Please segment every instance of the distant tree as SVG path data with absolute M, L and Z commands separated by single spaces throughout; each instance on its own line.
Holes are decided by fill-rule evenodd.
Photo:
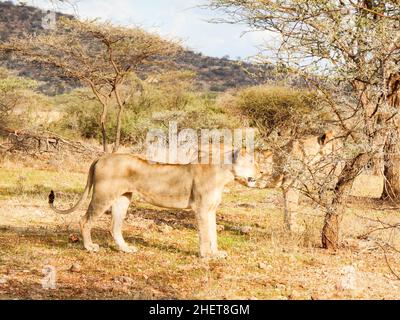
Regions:
M 158 102 L 163 109 L 183 109 L 189 102 L 190 93 L 193 92 L 196 74 L 191 71 L 171 71 L 156 75 L 151 75 L 144 81 L 144 85 L 146 92 L 159 93 L 162 97 L 162 101 Z
M 51 72 L 54 77 L 77 80 L 90 87 L 96 97 L 103 107 L 100 119 L 104 152 L 109 152 L 106 131 L 107 112 L 110 104 L 115 104 L 118 108 L 118 114 L 113 152 L 119 151 L 121 124 L 123 112 L 126 102 L 135 91 L 137 78 L 136 72 L 142 70 L 145 65 L 155 65 L 167 62 L 180 48 L 177 44 L 164 40 L 156 35 L 148 33 L 138 28 L 129 28 L 113 26 L 112 24 L 95 21 L 81 21 L 73 19 L 62 18 L 57 21 L 56 28 L 36 37 L 12 38 L 6 43 L 0 44 L 0 51 L 28 63 L 41 66 Z
M 245 88 L 237 92 L 234 103 L 234 109 L 251 121 L 252 126 L 256 127 L 265 141 L 272 141 L 279 138 L 281 146 L 294 139 L 299 139 L 307 135 L 315 135 L 323 131 L 326 127 L 331 117 L 328 112 L 324 99 L 316 90 L 310 90 L 274 85 L 264 85 Z

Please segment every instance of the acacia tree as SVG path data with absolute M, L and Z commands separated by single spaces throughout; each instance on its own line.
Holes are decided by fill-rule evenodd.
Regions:
M 387 178 L 396 196 L 400 196 L 400 182 L 398 172 L 400 165 L 397 149 L 399 132 L 397 116 L 399 107 L 400 41 L 400 8 L 398 0 L 375 1 L 371 0 L 327 0 L 319 1 L 297 0 L 210 0 L 210 7 L 222 13 L 224 17 L 216 22 L 243 23 L 255 30 L 272 32 L 279 36 L 273 46 L 266 46 L 266 52 L 276 54 L 271 58 L 261 55 L 263 59 L 288 72 L 301 76 L 324 96 L 341 131 L 344 146 L 343 153 L 343 167 L 334 188 L 334 194 L 325 205 L 326 213 L 322 236 L 322 247 L 336 249 L 339 244 L 339 227 L 344 209 L 344 204 L 353 180 L 371 160 L 381 159 L 384 150 L 396 151 L 386 155 L 390 161 L 386 163 Z
M 81 21 L 73 19 L 62 18 L 57 21 L 57 28 L 35 37 L 29 36 L 22 38 L 12 38 L 6 43 L 0 44 L 0 51 L 28 63 L 45 68 L 55 77 L 76 80 L 90 87 L 96 97 L 102 106 L 102 113 L 100 119 L 104 152 L 109 152 L 106 131 L 106 123 L 109 106 L 114 103 L 118 108 L 116 135 L 113 151 L 118 151 L 119 146 L 122 117 L 125 104 L 135 89 L 135 74 L 143 69 L 147 65 L 152 65 L 165 62 L 179 50 L 178 45 L 169 41 L 164 40 L 156 35 L 148 33 L 138 28 L 117 27 L 109 23 L 103 23 L 96 21 Z

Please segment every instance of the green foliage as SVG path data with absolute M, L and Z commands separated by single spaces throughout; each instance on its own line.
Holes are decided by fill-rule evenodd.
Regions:
M 169 121 L 177 121 L 179 129 L 190 128 L 196 129 L 207 128 L 232 128 L 240 126 L 239 120 L 226 112 L 223 107 L 216 104 L 216 96 L 212 94 L 198 93 L 194 92 L 192 84 L 193 75 L 189 72 L 173 72 L 161 76 L 149 78 L 141 84 L 142 90 L 132 97 L 126 105 L 122 120 L 121 137 L 121 144 L 139 146 L 144 142 L 149 129 L 157 129 L 168 130 Z M 80 89 L 55 98 L 55 103 L 61 106 L 65 115 L 61 120 L 53 124 L 49 129 L 69 138 L 93 138 L 100 141 L 101 137 L 99 122 L 99 117 L 102 107 L 88 89 Z M 111 108 L 108 113 L 107 134 L 111 142 L 115 137 L 115 132 L 117 113 L 116 108 Z
M 80 137 L 87 138 L 97 138 L 99 131 L 98 116 L 101 111 L 101 104 L 94 98 L 92 93 L 87 89 L 78 89 L 69 93 L 54 97 L 54 102 L 60 108 L 63 115 L 60 120 L 51 124 L 49 129 L 66 137 L 76 139 Z
M 0 126 L 5 126 L 10 124 L 11 120 L 11 114 L 14 109 L 25 100 L 26 101 L 29 95 L 35 92 L 31 91 L 37 87 L 36 81 L 35 81 L 12 75 L 10 73 L 7 69 L 0 68 Z
M 257 126 L 263 136 L 268 137 L 274 133 L 281 135 L 288 135 L 296 137 L 300 137 L 306 134 L 314 134 L 319 132 L 326 127 L 326 121 L 329 120 L 329 115 L 326 109 L 326 104 L 323 98 L 317 92 L 304 89 L 298 89 L 281 86 L 256 86 L 239 91 L 234 98 L 234 105 L 236 110 L 242 115 L 249 119 L 252 125 Z
M 18 90 L 27 89 L 32 89 L 36 88 L 37 84 L 36 81 L 24 78 L 11 75 L 10 74 L 8 70 L 3 68 L 0 68 L 0 92 L 3 93 L 14 92 Z

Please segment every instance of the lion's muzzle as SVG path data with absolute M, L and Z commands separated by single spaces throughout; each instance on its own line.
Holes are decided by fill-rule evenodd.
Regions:
M 255 188 L 256 186 L 256 181 L 257 181 L 256 179 L 252 177 L 248 177 L 247 180 L 247 186 L 251 188 Z

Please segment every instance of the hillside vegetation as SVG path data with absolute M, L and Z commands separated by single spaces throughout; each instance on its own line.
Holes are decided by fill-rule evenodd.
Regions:
M 249 63 L 239 61 L 231 60 L 227 57 L 222 58 L 208 57 L 190 50 L 186 50 L 176 58 L 177 68 L 181 70 L 190 70 L 196 74 L 196 82 L 197 88 L 205 91 L 209 90 L 218 92 L 226 90 L 230 88 L 236 88 L 261 83 L 270 77 L 270 67 L 253 65 Z M 42 28 L 42 19 L 46 13 L 41 10 L 34 7 L 23 5 L 14 5 L 10 2 L 0 2 L 0 40 L 5 41 L 14 36 L 20 36 L 24 34 L 38 35 L 46 31 Z M 67 79 L 61 80 L 54 80 L 51 74 L 51 70 L 43 70 L 42 68 L 29 66 L 23 63 L 13 60 L 3 60 L 3 64 L 8 68 L 17 70 L 19 75 L 36 79 L 44 82 L 40 88 L 44 92 L 51 95 L 64 93 L 80 86 L 80 84 Z M 146 78 L 147 74 L 143 71 L 142 78 Z M 57 13 L 58 17 L 65 15 Z

